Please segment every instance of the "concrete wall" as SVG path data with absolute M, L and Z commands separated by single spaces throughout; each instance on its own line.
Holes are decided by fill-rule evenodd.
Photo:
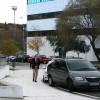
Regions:
M 5 78 L 3 77 L 9 76 L 9 65 L 4 65 L 6 66 L 0 66 L 0 79 Z
M 19 86 L 13 84 L 2 82 L 0 83 L 4 84 L 8 86 L 0 86 L 0 97 L 4 97 L 7 98 L 5 97 L 10 98 L 23 98 L 23 88 L 20 86 Z
M 9 65 L 7 65 L 7 61 L 6 57 L 2 56 L 0 56 L 0 79 L 5 78 L 3 77 L 9 76 Z
M 2 79 L 8 76 L 9 76 L 9 67 L 11 66 L 7 65 L 7 60 L 6 59 L 1 57 L 0 60 L 0 83 L 4 84 L 4 86 L 0 86 L 0 97 L 4 97 L 15 98 L 23 98 L 23 88 L 19 86 L 12 84 L 4 82 L 2 82 Z
M 55 26 L 56 22 L 55 24 L 55 18 L 50 18 L 52 19 L 46 19 L 38 20 L 28 21 L 27 24 L 27 30 L 30 31 L 35 31 L 33 30 L 37 31 L 36 30 L 40 31 L 41 30 L 55 30 Z
M 7 59 L 4 57 L 0 57 L 0 66 L 8 65 L 7 64 Z

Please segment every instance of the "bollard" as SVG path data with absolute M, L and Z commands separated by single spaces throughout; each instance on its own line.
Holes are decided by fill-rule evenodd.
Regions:
M 12 59 L 12 63 L 13 71 L 15 70 L 15 61 L 16 63 L 15 59 Z

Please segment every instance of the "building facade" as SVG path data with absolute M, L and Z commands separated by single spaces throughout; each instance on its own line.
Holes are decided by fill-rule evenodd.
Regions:
M 68 3 L 68 1 L 67 0 L 63 0 L 63 3 L 62 0 L 27 0 L 27 26 L 28 36 L 33 36 L 34 34 L 34 32 L 39 31 L 41 32 L 39 33 L 43 36 L 48 32 L 53 32 L 51 31 L 55 30 L 55 18 L 65 7 Z
M 56 25 L 55 21 L 56 19 L 55 17 L 65 8 L 68 3 L 68 1 L 67 0 L 63 0 L 63 3 L 62 0 L 27 0 L 27 33 L 28 31 L 27 43 L 34 37 L 36 33 L 39 33 L 39 37 L 40 36 L 42 37 L 44 42 L 45 42 L 45 46 L 41 48 L 40 53 L 43 54 L 48 55 L 46 56 L 54 55 L 53 49 L 55 48 L 53 47 L 51 47 L 49 43 L 50 42 L 46 40 L 46 36 L 52 34 L 53 34 L 53 32 L 55 29 L 55 23 Z M 35 54 L 36 52 L 28 48 L 28 45 L 27 47 L 27 54 L 31 55 L 31 56 Z
M 53 51 L 54 47 L 51 47 L 49 41 L 46 40 L 46 36 L 51 35 L 49 34 L 54 34 L 53 32 L 55 29 L 56 21 L 55 23 L 56 19 L 56 16 L 60 14 L 68 4 L 68 0 L 27 0 L 27 33 L 28 31 L 27 43 L 27 45 L 29 41 L 33 39 L 32 38 L 36 35 L 37 32 L 39 34 L 45 43 L 45 46 L 41 47 L 40 54 L 43 54 L 47 56 L 53 56 L 56 54 Z M 83 58 L 89 59 L 91 61 L 97 60 L 95 56 L 94 55 L 92 48 L 91 49 L 88 54 L 81 54 L 79 55 Z M 33 56 L 33 55 L 37 53 L 36 52 L 28 48 L 28 45 L 27 48 L 27 54 L 30 54 L 28 55 Z M 77 54 L 76 52 L 69 52 L 65 55 L 68 56 L 75 56 L 76 58 Z M 89 39 L 88 41 L 86 37 L 84 37 L 85 41 L 88 43 L 89 43 Z

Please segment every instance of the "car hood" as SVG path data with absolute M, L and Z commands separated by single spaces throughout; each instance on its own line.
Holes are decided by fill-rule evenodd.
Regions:
M 100 71 L 70 71 L 70 73 L 72 76 L 81 77 L 100 77 Z

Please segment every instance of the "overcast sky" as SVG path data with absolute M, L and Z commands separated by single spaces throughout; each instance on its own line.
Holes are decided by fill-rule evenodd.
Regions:
M 0 23 L 6 23 L 4 22 L 9 23 L 14 23 L 14 9 L 13 11 L 11 6 L 17 6 L 17 9 L 15 15 L 15 23 L 19 24 L 17 23 L 21 24 L 26 23 L 27 19 L 26 20 L 27 16 L 26 10 L 27 4 L 27 0 L 0 0 L 1 1 L 0 4 Z

